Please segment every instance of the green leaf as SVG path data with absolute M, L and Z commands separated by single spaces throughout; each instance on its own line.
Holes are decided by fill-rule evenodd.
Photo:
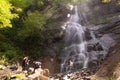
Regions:
M 0 28 L 7 27 L 12 27 L 11 20 L 14 18 L 18 17 L 17 14 L 15 14 L 11 13 L 12 7 L 8 0 L 0 0 Z

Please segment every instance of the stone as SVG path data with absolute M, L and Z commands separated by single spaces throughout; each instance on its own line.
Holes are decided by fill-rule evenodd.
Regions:
M 104 50 L 107 50 L 111 47 L 115 46 L 116 42 L 112 39 L 112 36 L 111 38 L 109 34 L 107 34 L 103 35 L 100 39 L 100 43 Z
M 6 67 L 4 65 L 0 65 L 0 70 L 4 70 Z

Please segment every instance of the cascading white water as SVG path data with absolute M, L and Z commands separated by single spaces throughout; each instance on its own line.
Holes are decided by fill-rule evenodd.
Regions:
M 92 27 L 87 17 L 87 14 L 84 12 L 82 10 L 83 7 L 88 8 L 87 4 L 85 3 L 86 4 L 81 7 L 79 7 L 79 14 L 78 16 L 78 7 L 76 6 L 74 6 L 75 13 L 74 14 L 70 16 L 70 13 L 69 15 L 70 19 L 67 25 L 68 26 L 64 28 L 64 30 L 66 29 L 64 40 L 65 40 L 65 48 L 63 50 L 61 57 L 61 68 L 60 72 L 69 72 L 74 71 L 78 69 L 86 68 L 92 72 L 94 73 L 96 68 L 97 70 L 98 68 L 102 62 L 106 57 L 110 48 L 114 46 L 116 44 L 115 42 L 109 34 L 99 34 L 97 33 L 97 29 L 100 29 L 96 25 L 95 27 L 92 23 Z M 86 25 L 85 27 L 81 25 Z
M 86 44 L 85 35 L 85 28 L 79 24 L 79 19 L 77 6 L 73 7 L 75 8 L 75 14 L 71 16 L 70 22 L 69 23 L 66 29 L 65 38 L 65 45 L 63 57 L 62 61 L 63 60 L 61 64 L 61 72 L 74 70 L 77 69 L 83 68 L 87 68 L 88 60 L 88 58 L 86 48 L 87 42 Z

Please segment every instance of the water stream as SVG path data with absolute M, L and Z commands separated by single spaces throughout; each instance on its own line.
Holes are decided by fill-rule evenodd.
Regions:
M 64 72 L 78 69 L 83 68 L 87 68 L 88 60 L 89 57 L 87 55 L 86 48 L 87 42 L 86 44 L 85 33 L 85 28 L 81 25 L 79 23 L 79 19 L 77 6 L 75 6 L 75 14 L 71 16 L 71 18 L 66 30 L 65 37 L 65 45 L 63 57 L 65 59 L 62 59 L 61 70 L 61 72 Z

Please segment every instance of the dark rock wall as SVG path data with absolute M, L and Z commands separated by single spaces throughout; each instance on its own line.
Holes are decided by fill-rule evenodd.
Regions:
M 87 1 L 82 1 L 84 2 L 80 3 L 78 7 L 79 7 L 79 14 L 82 20 L 81 21 L 83 25 L 84 23 L 84 25 L 89 23 L 99 25 L 97 24 L 103 23 L 107 23 L 105 22 L 109 21 L 109 19 L 110 17 L 115 15 L 115 14 L 119 13 L 120 9 L 120 4 L 119 6 L 117 0 L 111 0 L 111 2 L 107 3 L 103 3 L 102 0 L 88 0 L 90 1 L 85 2 Z

